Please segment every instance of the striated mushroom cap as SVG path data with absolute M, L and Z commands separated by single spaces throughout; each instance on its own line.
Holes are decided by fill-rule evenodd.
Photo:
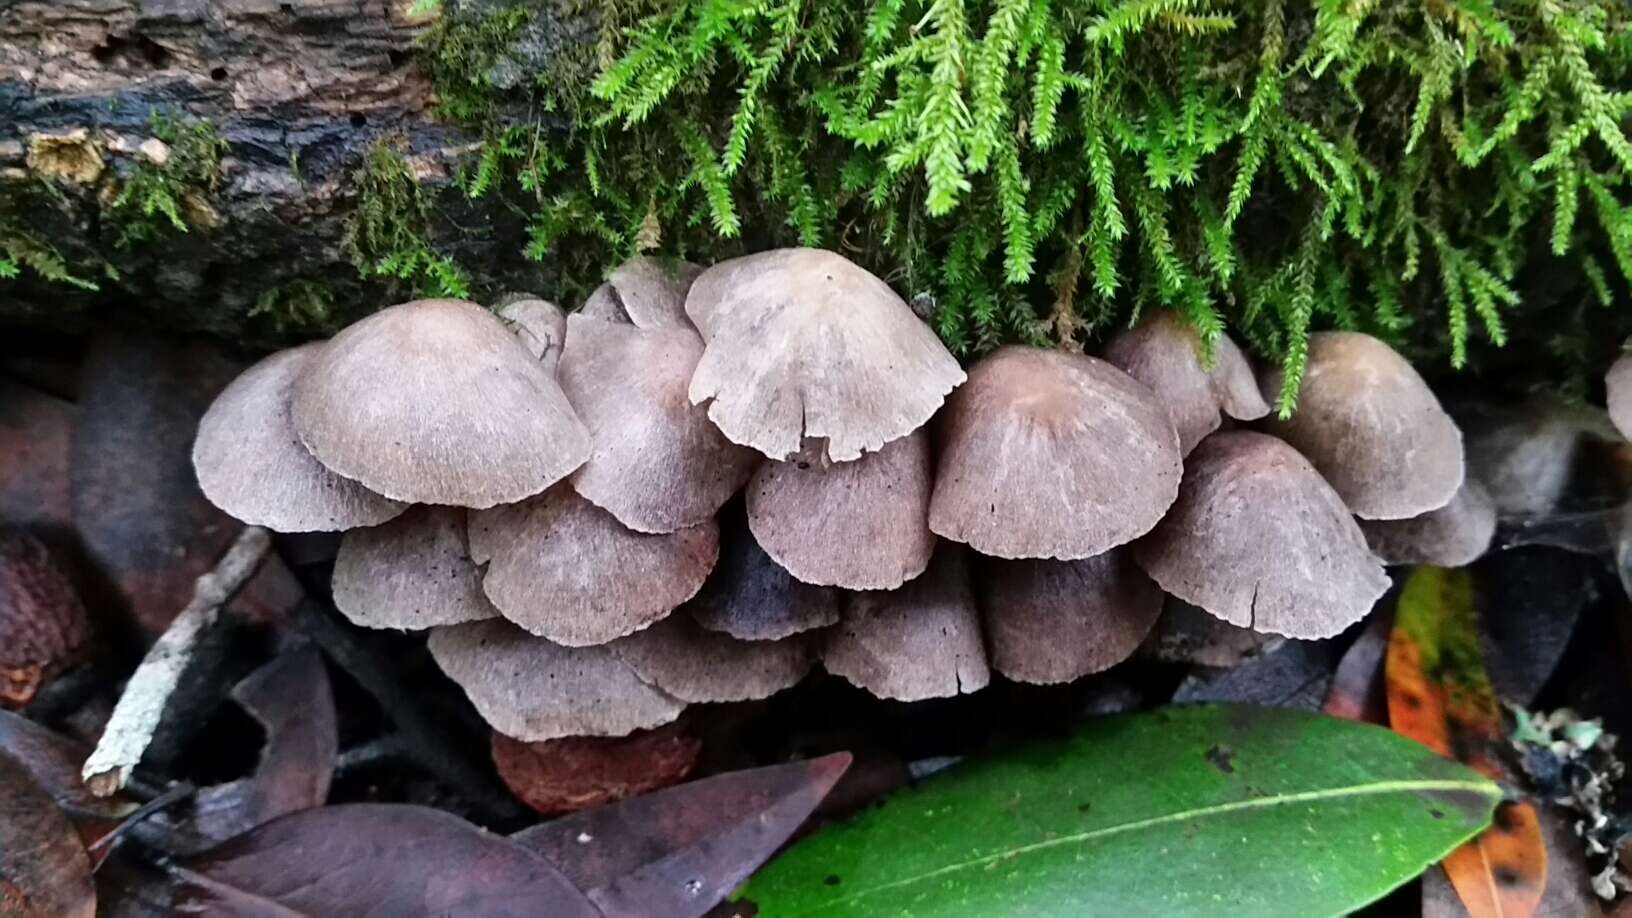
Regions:
M 1341 499 L 1302 455 L 1277 438 L 1251 431 L 1226 431 L 1205 438 L 1188 460 L 1183 486 L 1174 507 L 1149 535 L 1133 546 L 1133 557 L 1163 590 L 1202 608 L 1230 624 L 1294 638 L 1313 639 L 1333 636 L 1363 617 L 1387 588 L 1389 580 Z
M 581 465 L 589 455 L 589 436 L 550 373 L 502 321 L 474 304 L 455 300 L 422 300 L 391 307 L 349 326 L 313 356 L 293 387 L 292 417 L 297 434 L 316 458 L 332 470 L 394 500 L 481 508 L 517 501 L 542 491 Z
M 822 654 L 824 668 L 879 697 L 905 702 L 974 692 L 989 684 L 990 674 L 980 632 L 979 618 L 970 589 L 961 546 L 944 545 L 923 575 L 895 590 L 856 593 L 850 597 L 840 624 L 827 632 Z
M 282 532 L 336 531 L 382 523 L 405 511 L 407 505 L 372 492 L 359 483 L 336 474 L 314 458 L 300 442 L 289 415 L 293 384 L 323 344 L 311 344 L 274 353 L 244 371 L 218 395 L 199 423 L 191 457 L 202 492 L 218 508 L 247 523 Z
M 1471 477 L 1466 480 L 1448 505 L 1419 516 L 1402 520 L 1360 520 L 1360 526 L 1372 550 L 1387 564 L 1424 564 L 1445 567 L 1459 567 L 1470 564 L 1486 552 L 1494 536 L 1497 515 L 1494 500 L 1481 483 Z
M 621 638 L 608 646 L 645 681 L 686 702 L 730 702 L 765 698 L 800 681 L 814 665 L 815 657 L 809 642 L 802 636 L 773 641 L 744 641 L 702 628 L 686 615 L 670 616 L 637 633 Z
M 497 312 L 533 356 L 541 362 L 549 374 L 555 374 L 560 359 L 567 331 L 566 315 L 559 307 L 549 301 L 532 297 L 523 297 L 511 300 L 500 307 Z
M 610 515 L 563 485 L 522 503 L 483 510 L 469 515 L 471 558 L 488 566 L 483 585 L 486 595 L 506 618 L 530 632 L 571 647 L 601 644 L 648 626 L 695 595 L 715 563 L 718 552 L 718 525 L 711 519 L 693 527 L 662 535 L 640 534 L 623 527 Z
M 568 321 L 568 340 L 559 371 L 561 385 L 591 433 L 592 450 L 588 461 L 570 476 L 573 489 L 638 532 L 666 533 L 705 522 L 746 482 L 760 456 L 729 441 L 687 397 L 687 388 L 704 346 L 690 327 L 647 330 L 574 314 Z
M 1306 370 L 1295 413 L 1289 420 L 1269 419 L 1265 428 L 1301 452 L 1330 483 L 1354 515 L 1370 519 L 1405 519 L 1445 506 L 1453 498 L 1465 475 L 1461 432 L 1414 369 L 1401 355 L 1375 337 L 1353 332 L 1323 332 L 1310 335 Z M 1282 372 L 1277 368 L 1266 374 L 1262 391 L 1277 392 L 1282 386 Z
M 1607 409 L 1612 422 L 1623 438 L 1632 440 L 1632 353 L 1623 353 L 1612 365 L 1606 376 Z
M 496 730 L 515 739 L 534 742 L 569 736 L 620 736 L 675 721 L 686 704 L 644 682 L 607 647 L 566 648 L 528 634 L 500 619 L 434 628 L 430 633 L 427 647 L 442 670 L 464 689 L 481 716 Z
M 696 597 L 684 608 L 703 628 L 724 633 L 741 640 L 757 641 L 776 640 L 804 631 L 831 625 L 839 621 L 839 595 L 834 589 L 802 583 L 773 561 L 756 542 L 740 518 L 735 525 L 722 525 L 720 561 Z
M 644 256 L 637 256 L 612 271 L 606 282 L 593 292 L 578 313 L 606 321 L 630 324 L 642 329 L 694 329 L 685 311 L 685 302 L 689 290 L 703 270 L 700 266 L 685 261 Z
M 748 485 L 746 502 L 749 526 L 757 542 L 775 562 L 805 583 L 854 589 L 892 589 L 925 571 L 937 540 L 926 523 L 933 478 L 928 435 L 919 430 L 855 461 L 823 466 L 820 461 L 763 462 Z
M 938 338 L 884 282 L 836 253 L 814 249 L 780 249 L 726 261 L 705 270 L 692 286 L 684 308 L 708 344 L 688 391 L 694 404 L 709 401 L 708 415 L 730 440 L 782 461 L 801 451 L 806 439 L 826 438 L 827 459 L 839 462 L 853 460 L 917 429 L 929 419 L 966 375 Z
M 388 522 L 375 527 L 350 530 L 343 536 L 335 560 L 332 580 L 334 605 L 355 625 L 376 628 L 418 629 L 497 617 L 498 613 L 482 592 L 481 575 L 468 550 L 465 509 L 452 507 L 419 506 Z
M 1179 435 L 1182 454 L 1187 455 L 1202 438 L 1221 427 L 1221 412 L 1241 421 L 1260 419 L 1271 410 L 1261 395 L 1251 365 L 1235 342 L 1222 333 L 1214 340 L 1211 367 L 1203 365 L 1204 345 L 1195 328 L 1174 310 L 1161 309 L 1147 312 L 1136 325 L 1116 336 L 1107 347 L 1103 358 L 1149 387 L 1165 407 Z
M 1042 684 L 1062 683 L 1105 670 L 1132 656 L 1151 631 L 1163 608 L 1163 594 L 1121 549 L 1090 558 L 1070 561 L 1031 559 L 1010 561 L 991 559 L 981 567 L 978 579 L 986 641 L 992 668 L 1015 681 Z
M 1025 347 L 1003 347 L 972 367 L 969 382 L 952 395 L 942 421 L 941 450 L 929 515 L 929 528 L 942 537 L 967 544 L 983 554 L 997 557 L 1074 559 L 1095 556 L 1148 532 L 1174 500 L 1182 473 L 1178 437 L 1163 407 L 1143 385 L 1104 361 L 1078 354 Z

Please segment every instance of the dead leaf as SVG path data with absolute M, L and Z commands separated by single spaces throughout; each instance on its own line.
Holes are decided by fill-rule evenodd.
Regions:
M 72 525 L 69 479 L 69 459 L 76 414 L 75 405 L 25 385 L 0 378 L 0 520 L 31 527 L 68 531 Z
M 1599 598 L 1594 578 L 1599 565 L 1591 558 L 1557 548 L 1529 547 L 1505 551 L 1476 563 L 1472 569 L 1481 594 L 1501 599 L 1482 608 L 1481 625 L 1491 680 L 1499 697 L 1528 707 L 1558 667 L 1583 612 Z
M 22 918 L 63 918 L 67 916 L 93 916 L 97 910 L 90 860 L 68 817 L 31 778 L 28 771 L 8 755 L 0 753 L 0 914 Z
M 492 757 L 499 774 L 514 794 L 536 811 L 548 815 L 579 810 L 621 800 L 675 784 L 685 778 L 695 766 L 702 747 L 701 741 L 684 733 L 680 724 L 671 724 L 652 730 L 638 731 L 626 737 L 571 737 L 528 743 L 494 732 L 491 743 Z
M 21 529 L 0 528 L 0 706 L 17 709 L 28 704 L 45 683 L 72 666 L 88 658 L 91 628 L 87 613 L 72 582 L 45 544 Z
M 1331 716 L 1386 726 L 1388 720 L 1387 698 L 1384 680 L 1384 665 L 1394 618 L 1392 610 L 1387 607 L 1379 607 L 1342 657 L 1333 675 L 1322 711 Z
M 1196 668 L 1179 686 L 1171 700 L 1175 703 L 1234 702 L 1314 711 L 1319 709 L 1331 679 L 1336 660 L 1330 641 L 1289 640 L 1233 668 L 1219 669 Z
M 1548 854 L 1548 874 L 1544 891 L 1535 914 L 1536 918 L 1587 918 L 1604 914 L 1601 904 L 1592 894 L 1591 875 L 1582 852 L 1581 841 L 1570 830 L 1568 820 L 1551 808 L 1545 807 L 1537 811 Z M 1426 872 L 1422 879 L 1422 918 L 1458 918 L 1470 914 L 1458 898 L 1443 869 L 1435 867 Z
M 722 774 L 600 808 L 580 812 L 519 832 L 511 838 L 548 859 L 608 915 L 650 915 L 678 918 L 702 915 L 724 899 L 791 836 L 849 767 L 850 754 L 838 753 L 810 760 Z
M 27 773 L 31 781 L 49 795 L 79 829 L 81 837 L 87 844 L 99 837 L 136 809 L 136 804 L 123 797 L 100 798 L 91 794 L 80 779 L 81 768 L 90 751 L 88 747 L 14 713 L 0 711 L 0 757 L 8 756 Z

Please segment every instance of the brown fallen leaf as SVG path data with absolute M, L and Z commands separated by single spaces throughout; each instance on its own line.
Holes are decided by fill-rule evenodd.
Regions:
M 21 529 L 0 528 L 0 706 L 16 709 L 29 703 L 46 682 L 88 657 L 92 629 L 84 606 L 71 580 L 46 545 Z
M 28 386 L 0 378 L 0 519 L 24 526 L 68 532 L 72 525 L 69 479 L 69 459 L 76 414 L 75 405 Z
M 1551 807 L 1542 807 L 1538 812 L 1542 833 L 1548 852 L 1548 875 L 1544 891 L 1535 913 L 1536 918 L 1591 918 L 1604 914 L 1603 904 L 1592 894 L 1591 873 L 1585 860 L 1581 839 L 1571 831 L 1568 818 Z M 1435 867 L 1428 870 L 1422 877 L 1422 918 L 1460 918 L 1470 913 L 1458 898 L 1443 869 Z
M 137 808 L 137 804 L 121 796 L 103 798 L 92 795 L 80 779 L 81 768 L 90 751 L 88 747 L 17 714 L 0 710 L 0 757 L 8 756 L 27 773 L 30 780 L 51 797 L 76 826 L 83 841 L 88 844 L 101 837 Z
M 701 741 L 682 732 L 681 724 L 673 724 L 620 737 L 571 737 L 528 743 L 494 732 L 491 741 L 492 758 L 499 774 L 509 788 L 530 808 L 547 815 L 580 810 L 637 796 L 682 781 L 695 766 L 702 747 Z
M 96 913 L 96 897 L 92 879 L 91 862 L 69 818 L 31 778 L 28 771 L 7 754 L 0 754 L 0 915 L 16 918 L 87 918 Z
M 521 831 L 511 838 L 552 862 L 607 915 L 646 915 L 680 918 L 704 915 L 762 865 L 800 826 L 850 765 L 849 753 L 837 753 L 810 760 L 722 774 L 667 789 L 613 805 L 580 812 Z
M 1389 608 L 1379 608 L 1373 612 L 1365 628 L 1342 656 L 1334 673 L 1322 709 L 1323 713 L 1340 718 L 1382 725 L 1388 722 L 1387 698 L 1384 682 L 1384 665 L 1394 618 Z

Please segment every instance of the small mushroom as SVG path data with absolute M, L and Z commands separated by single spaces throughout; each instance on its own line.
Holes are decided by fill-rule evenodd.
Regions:
M 344 329 L 312 357 L 295 383 L 292 410 L 294 428 L 310 452 L 328 468 L 394 500 L 484 508 L 520 500 L 540 492 L 581 465 L 590 454 L 589 436 L 551 374 L 501 320 L 474 304 L 455 300 L 420 300 L 385 309 Z
M 759 455 L 726 439 L 700 408 L 689 403 L 686 392 L 704 345 L 690 327 L 648 330 L 574 314 L 568 321 L 568 339 L 559 370 L 561 385 L 591 433 L 592 450 L 588 461 L 569 477 L 575 491 L 609 512 L 624 525 L 639 532 L 666 533 L 701 523 L 711 517 L 747 480 Z
M 1613 363 L 1606 376 L 1607 407 L 1612 422 L 1623 438 L 1632 440 L 1632 353 L 1624 353 Z
M 380 526 L 349 530 L 341 540 L 332 576 L 333 598 L 337 609 L 356 625 L 375 628 L 417 629 L 493 618 L 499 614 L 482 591 L 480 570 L 471 559 L 467 543 L 466 512 L 463 508 L 419 506 Z
M 685 733 L 682 723 L 674 723 L 652 730 L 636 731 L 625 737 L 567 737 L 535 743 L 520 742 L 494 730 L 491 739 L 491 755 L 496 771 L 513 794 L 537 812 L 550 816 L 601 806 L 679 783 L 694 769 L 702 749 L 702 741 Z
M 1134 558 L 1162 589 L 1234 625 L 1294 638 L 1313 639 L 1334 636 L 1366 615 L 1390 582 L 1341 499 L 1303 456 L 1275 437 L 1249 431 L 1225 431 L 1205 438 L 1189 458 L 1178 500 L 1156 529 L 1133 546 Z
M 733 525 L 722 525 L 720 560 L 697 596 L 684 607 L 703 628 L 724 633 L 743 641 L 779 640 L 804 631 L 831 625 L 839 621 L 838 594 L 834 589 L 802 583 L 774 561 L 761 548 L 743 521 Z M 742 516 L 739 506 L 735 517 Z
M 67 670 L 91 658 L 93 626 L 75 585 L 50 548 L 23 529 L 0 527 L 0 709 L 16 709 L 27 705 L 46 684 Z
M 778 641 L 744 641 L 699 627 L 689 616 L 675 615 L 607 645 L 645 681 L 686 702 L 730 702 L 765 698 L 800 681 L 816 662 L 810 644 L 802 635 Z
M 1295 412 L 1289 420 L 1268 419 L 1265 428 L 1304 454 L 1333 487 L 1354 515 L 1369 519 L 1405 519 L 1442 507 L 1453 498 L 1464 477 L 1462 434 L 1421 377 L 1401 355 L 1375 337 L 1353 332 L 1324 332 L 1310 335 L 1306 369 Z M 1262 391 L 1278 393 L 1282 384 L 1282 370 L 1267 372 Z
M 1068 561 L 1037 559 L 987 561 L 978 578 L 986 640 L 992 668 L 1015 681 L 1042 684 L 1063 683 L 1106 670 L 1131 656 L 1149 634 L 1163 607 L 1163 594 L 1121 549 L 1090 558 Z
M 1182 454 L 1187 455 L 1202 438 L 1221 427 L 1223 413 L 1241 422 L 1265 417 L 1271 409 L 1261 395 L 1250 363 L 1232 339 L 1221 333 L 1213 343 L 1211 367 L 1204 365 L 1205 347 L 1195 328 L 1174 310 L 1161 309 L 1148 312 L 1136 325 L 1116 336 L 1106 348 L 1103 358 L 1146 385 L 1164 405 L 1179 434 Z
M 1360 520 L 1360 526 L 1372 550 L 1387 564 L 1422 564 L 1446 567 L 1459 567 L 1470 564 L 1484 554 L 1492 541 L 1496 524 L 1496 506 L 1489 492 L 1475 479 L 1467 478 L 1449 504 L 1419 516 L 1403 520 Z
M 247 523 L 282 532 L 336 531 L 382 523 L 402 513 L 408 505 L 381 496 L 325 467 L 305 449 L 295 432 L 289 415 L 293 383 L 323 344 L 311 344 L 274 353 L 241 373 L 219 394 L 199 422 L 191 460 L 203 494 L 218 508 Z
M 948 544 L 940 548 L 926 573 L 896 590 L 863 592 L 851 595 L 840 624 L 827 632 L 822 656 L 825 669 L 882 698 L 909 701 L 971 693 L 988 685 L 990 676 L 980 631 L 979 618 L 969 584 L 961 547 Z
M 944 538 L 965 543 L 984 554 L 1004 558 L 1079 559 L 1097 555 L 1148 532 L 1176 498 L 1182 473 L 1178 436 L 1164 408 L 1144 385 L 1102 360 L 1062 351 L 1013 346 L 998 350 L 974 366 L 968 383 L 953 394 L 942 420 L 941 450 L 929 517 L 929 528 Z
M 644 256 L 637 256 L 612 271 L 606 283 L 595 290 L 580 310 L 580 314 L 604 320 L 630 324 L 642 329 L 693 329 L 685 310 L 685 302 L 688 291 L 703 269 L 689 262 Z
M 483 584 L 486 595 L 506 618 L 530 632 L 567 646 L 598 645 L 649 626 L 695 595 L 715 563 L 718 552 L 718 526 L 714 520 L 664 535 L 635 533 L 563 484 L 557 486 L 526 502 L 478 511 L 470 515 L 470 550 L 475 563 L 489 565 Z
M 747 520 L 757 542 L 777 563 L 805 583 L 860 590 L 895 588 L 925 571 L 937 541 L 926 522 L 932 483 L 930 447 L 927 433 L 918 430 L 852 462 L 824 465 L 819 459 L 762 463 L 746 489 Z
M 541 362 L 549 374 L 555 374 L 566 336 L 566 316 L 558 306 L 546 300 L 524 295 L 503 303 L 497 311 L 533 356 Z
M 430 633 L 427 647 L 442 670 L 464 689 L 480 715 L 496 730 L 518 740 L 534 742 L 570 736 L 624 736 L 636 730 L 652 728 L 676 720 L 686 704 L 644 682 L 608 647 L 567 648 L 528 634 L 500 619 L 434 628 Z
M 849 461 L 914 431 L 929 419 L 966 375 L 938 338 L 884 282 L 838 254 L 816 249 L 780 249 L 726 261 L 704 271 L 692 286 L 684 308 L 708 344 L 689 388 L 693 404 L 712 400 L 707 413 L 731 441 L 754 448 L 774 460 L 786 460 L 802 449 L 806 439 L 824 438 L 829 461 Z

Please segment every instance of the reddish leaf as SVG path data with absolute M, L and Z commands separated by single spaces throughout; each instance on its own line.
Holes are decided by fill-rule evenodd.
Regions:
M 96 908 L 90 861 L 68 818 L 30 777 L 29 772 L 8 755 L 0 754 L 0 914 L 22 918 L 61 918 L 65 916 L 93 916 Z
M 1538 810 L 1542 834 L 1546 843 L 1548 866 L 1546 885 L 1535 914 L 1537 918 L 1588 918 L 1604 914 L 1601 902 L 1594 895 L 1591 885 L 1591 871 L 1586 863 L 1582 841 L 1570 828 L 1570 818 L 1551 808 L 1543 807 Z M 1469 914 L 1458 898 L 1443 869 L 1433 867 L 1422 876 L 1422 918 L 1461 918 Z
M 546 857 L 608 915 L 700 916 L 724 899 L 795 832 L 851 764 L 849 753 L 838 753 L 811 760 L 718 775 L 601 808 L 581 812 L 519 832 L 511 838 Z
M 369 915 L 410 916 L 429 915 L 536 916 L 600 918 L 601 913 L 543 857 L 514 842 L 483 831 L 441 810 L 398 804 L 348 804 L 308 810 L 278 819 L 177 866 L 177 911 L 195 910 L 213 913 L 336 916 Z
M 85 609 L 73 585 L 45 544 L 20 529 L 0 529 L 0 706 L 16 709 L 27 704 L 47 681 L 87 657 L 91 628 Z
M 0 379 L 0 521 L 67 531 L 72 526 L 69 484 L 69 457 L 75 419 L 75 406 L 25 385 Z
M 527 805 L 546 815 L 585 809 L 643 794 L 682 781 L 695 765 L 702 746 L 700 741 L 683 733 L 678 723 L 652 730 L 636 732 L 626 737 L 570 737 L 527 744 L 494 731 L 491 744 L 493 761 L 504 783 Z
M 1334 673 L 1322 711 L 1335 717 L 1381 725 L 1387 725 L 1387 700 L 1384 682 L 1384 664 L 1393 622 L 1393 612 L 1380 608 L 1372 614 L 1370 621 L 1341 659 Z

